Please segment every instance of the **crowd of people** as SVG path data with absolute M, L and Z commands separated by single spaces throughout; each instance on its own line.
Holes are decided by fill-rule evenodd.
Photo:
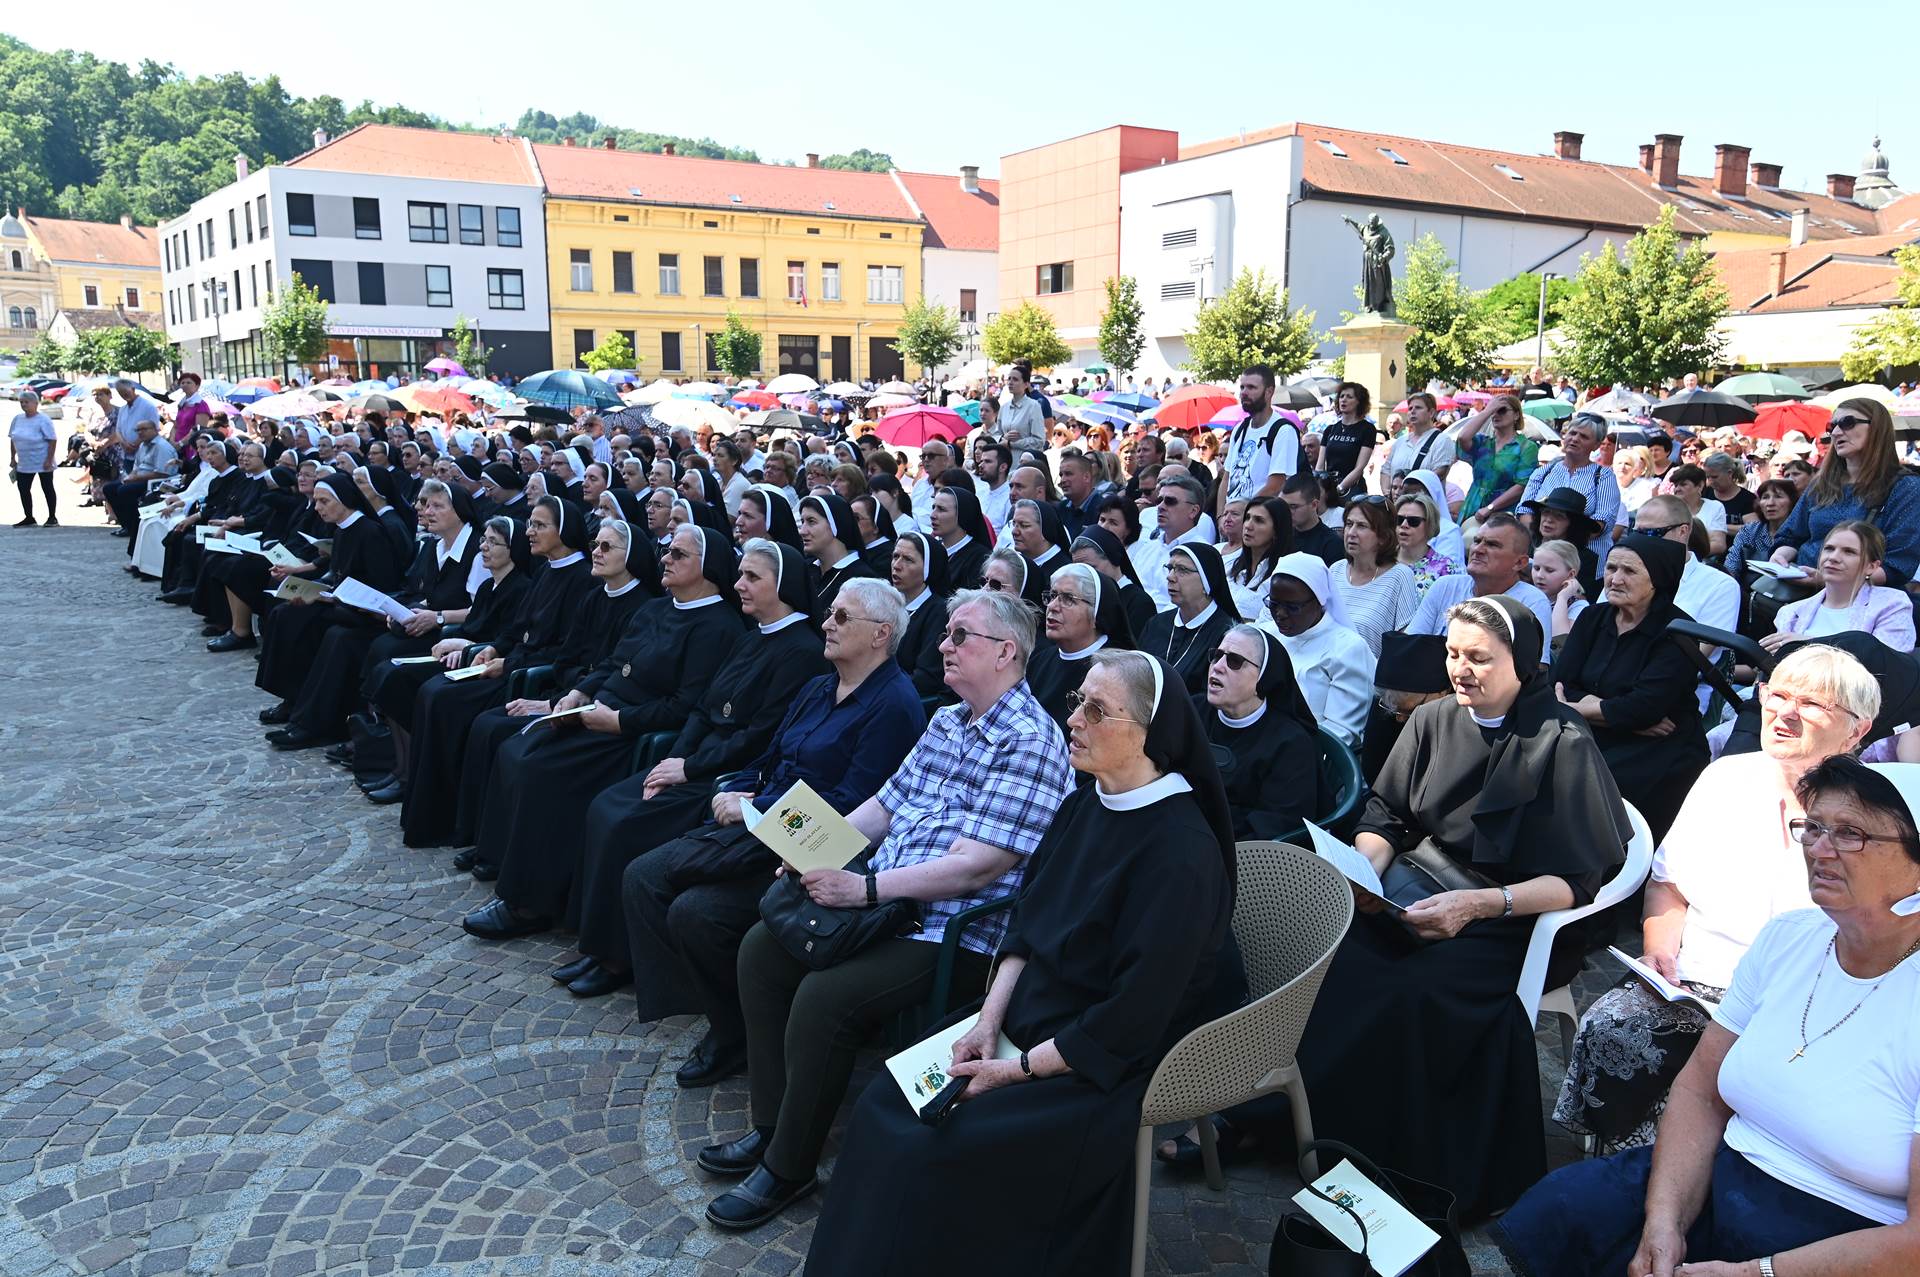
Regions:
M 959 1122 L 924 1126 L 884 1073 L 856 1103 L 808 1271 L 1116 1272 L 1126 1261 L 1139 1104 L 1160 1054 L 1184 1031 L 1243 1003 L 1247 983 L 1231 928 L 1238 840 L 1291 837 L 1331 808 L 1326 751 L 1352 753 L 1367 792 L 1345 834 L 1381 873 L 1413 865 L 1436 889 L 1400 909 L 1362 891 L 1298 1051 L 1318 1131 L 1455 1194 L 1463 1221 L 1505 1212 L 1495 1232 L 1526 1272 L 1661 1272 L 1715 1258 L 1773 1273 L 1911 1271 L 1920 1055 L 1906 1041 L 1920 989 L 1920 841 L 1913 574 L 1920 565 L 1920 479 L 1901 468 L 1888 409 L 1872 398 L 1842 402 L 1813 446 L 1762 451 L 1736 432 L 1648 431 L 1623 446 L 1605 415 L 1577 409 L 1544 444 L 1504 388 L 1447 410 L 1418 391 L 1379 429 L 1366 388 L 1342 382 L 1313 422 L 1276 409 L 1274 370 L 1255 364 L 1236 382 L 1241 421 L 1218 433 L 1080 426 L 1015 365 L 985 391 L 978 432 L 901 449 L 874 433 L 610 429 L 590 411 L 551 425 L 352 411 L 330 421 L 191 419 L 126 384 L 102 403 L 100 491 L 135 576 L 155 579 L 214 653 L 252 652 L 270 748 L 325 750 L 418 849 L 443 848 L 494 896 L 458 922 L 481 943 L 562 931 L 577 955 L 549 973 L 573 997 L 634 996 L 642 1021 L 695 1012 L 707 1028 L 675 1078 L 689 1089 L 748 1074 L 749 1131 L 699 1152 L 715 1226 L 752 1229 L 810 1194 L 859 1052 L 943 988 L 981 1017 L 954 1049 L 952 1073 L 968 1080 Z M 1603 1155 L 1548 1176 L 1531 1025 L 1513 994 L 1537 917 L 1590 902 L 1624 865 L 1637 810 L 1657 845 L 1640 928 L 1647 963 L 1696 1000 L 1671 1001 L 1631 976 L 1587 1013 L 1554 1115 Z M 801 781 L 850 822 L 868 849 L 843 869 L 790 870 L 751 830 Z M 1226 1156 L 1291 1141 L 1278 1097 L 1213 1118 Z M 1605 913 L 1555 951 L 1554 988 L 1620 921 Z M 1200 1160 L 1186 1137 L 1160 1148 L 1170 1174 Z

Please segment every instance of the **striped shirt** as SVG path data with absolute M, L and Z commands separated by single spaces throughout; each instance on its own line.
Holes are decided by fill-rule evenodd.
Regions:
M 1330 566 L 1330 576 L 1346 612 L 1348 624 L 1365 640 L 1374 657 L 1378 658 L 1383 633 L 1403 627 L 1418 611 L 1422 599 L 1412 569 L 1396 562 L 1364 585 L 1350 585 L 1348 578 L 1349 562 L 1343 561 Z

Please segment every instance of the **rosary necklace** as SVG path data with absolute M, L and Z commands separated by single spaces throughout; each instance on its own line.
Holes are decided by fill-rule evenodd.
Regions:
M 1853 1008 L 1827 1029 L 1810 1040 L 1807 1037 L 1807 1020 L 1824 969 L 1826 957 L 1832 955 L 1837 941 L 1837 934 L 1830 940 L 1816 975 L 1803 1011 L 1800 1026 L 1801 1046 L 1785 1061 L 1790 1064 L 1802 1057 L 1811 1046 L 1835 1031 L 1850 1019 L 1877 990 L 1900 964 L 1920 950 L 1920 939 L 1908 948 L 1889 971 L 1872 985 Z

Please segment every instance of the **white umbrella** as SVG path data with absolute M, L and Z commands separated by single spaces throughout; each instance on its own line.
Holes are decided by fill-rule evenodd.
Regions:
M 741 420 L 744 424 L 765 432 L 783 429 L 798 431 L 803 427 L 798 415 L 790 409 L 780 408 L 756 411 L 748 414 Z
M 623 394 L 622 399 L 630 405 L 642 406 L 660 403 L 672 397 L 680 388 L 669 380 L 659 379 L 637 390 Z
M 882 384 L 876 390 L 881 394 L 902 394 L 911 396 L 916 394 L 915 387 L 897 379 Z
M 735 383 L 734 388 L 736 390 L 758 389 L 762 387 L 762 383 L 755 379 L 749 378 L 743 378 Z
M 984 380 L 992 371 L 992 364 L 986 358 L 976 358 L 963 365 L 955 374 L 956 379 L 962 379 L 974 381 Z
M 695 398 L 710 398 L 730 393 L 728 387 L 709 381 L 702 381 L 676 387 L 673 392 L 676 397 Z
M 1850 399 L 1872 399 L 1884 405 L 1892 412 L 1897 401 L 1891 390 L 1885 387 L 1869 383 L 1861 383 L 1843 387 L 1822 395 L 1810 401 L 1813 406 L 1831 409 L 1838 407 L 1840 403 Z
M 828 395 L 834 396 L 857 395 L 866 393 L 860 385 L 846 381 L 837 381 L 827 385 L 824 389 Z
M 819 384 L 815 379 L 804 374 L 789 373 L 776 376 L 766 387 L 769 392 L 777 395 L 808 392 L 818 388 Z
M 330 405 L 301 389 L 265 397 L 247 407 L 246 411 L 278 420 L 292 417 L 317 415 L 325 412 Z
M 1654 400 L 1643 393 L 1624 387 L 1616 386 L 1610 391 L 1579 406 L 1580 410 L 1594 412 L 1604 415 L 1622 414 L 1633 415 L 1643 415 L 1652 407 Z
M 673 398 L 655 405 L 652 411 L 654 421 L 669 428 L 682 426 L 695 430 L 701 425 L 708 425 L 717 430 L 733 430 L 741 423 L 730 412 L 708 401 L 690 398 Z
M 918 404 L 918 399 L 914 395 L 887 392 L 874 395 L 867 403 L 868 408 L 888 409 Z

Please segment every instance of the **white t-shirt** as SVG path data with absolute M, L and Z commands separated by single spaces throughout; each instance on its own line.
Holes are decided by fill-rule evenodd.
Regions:
M 1708 532 L 1726 532 L 1728 527 L 1727 513 L 1724 505 L 1714 498 L 1703 498 L 1700 509 L 1695 516 L 1704 526 Z
M 1653 859 L 1650 876 L 1675 888 L 1689 901 L 1678 960 L 1680 979 L 1723 989 L 1731 983 L 1736 966 L 1764 926 L 1777 915 L 1811 907 L 1803 849 L 1788 837 L 1787 823 L 1800 809 L 1788 801 L 1779 765 L 1761 752 L 1719 757 L 1699 775 Z
M 1914 1136 L 1920 1132 L 1920 959 L 1910 958 L 1880 979 L 1856 979 L 1843 971 L 1829 946 L 1836 925 L 1818 908 L 1778 916 L 1763 929 L 1741 962 L 1714 1019 L 1739 1037 L 1721 1066 L 1717 1083 L 1722 1098 L 1734 1111 L 1725 1131 L 1725 1143 L 1776 1179 L 1879 1223 L 1898 1224 L 1907 1220 L 1908 1171 Z M 1788 1062 L 1800 1050 L 1803 1009 L 1809 1044 L 1803 1058 Z M 1845 1023 L 1820 1037 L 1852 1010 Z
M 1271 418 L 1267 423 L 1256 427 L 1237 426 L 1230 436 L 1222 473 L 1227 481 L 1227 500 L 1250 499 L 1264 487 L 1270 475 L 1276 471 L 1288 476 L 1298 473 L 1300 434 L 1285 418 Z
M 1438 426 L 1416 439 L 1408 432 L 1404 432 L 1396 438 L 1388 452 L 1385 470 L 1389 474 L 1425 469 L 1430 470 L 1444 479 L 1457 459 L 1455 445 L 1450 433 Z
M 52 470 L 54 446 L 57 441 L 57 432 L 52 420 L 43 414 L 36 413 L 32 416 L 16 415 L 9 425 L 9 438 L 13 446 L 13 467 L 21 474 L 37 474 Z

